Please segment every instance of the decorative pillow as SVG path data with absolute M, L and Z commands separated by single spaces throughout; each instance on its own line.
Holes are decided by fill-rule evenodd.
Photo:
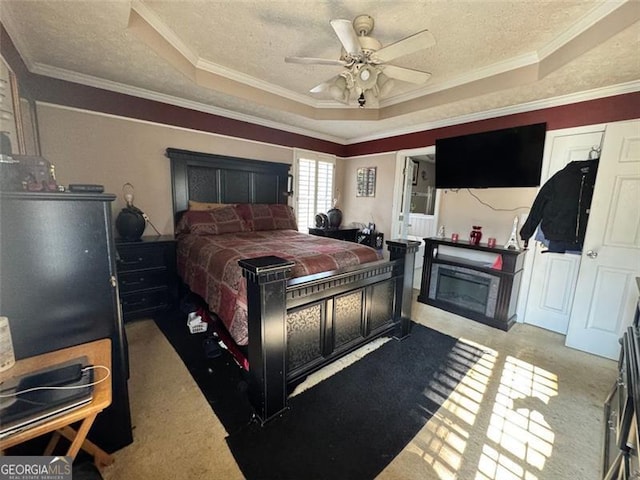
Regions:
M 297 231 L 297 224 L 294 212 L 290 206 L 282 204 L 240 204 L 235 207 L 252 231 L 277 230 L 292 229 Z
M 227 206 L 229 206 L 228 204 L 216 203 L 200 202 L 192 200 L 189 200 L 188 205 L 188 210 L 199 211 L 204 211 L 213 210 Z
M 245 232 L 250 230 L 247 224 L 239 215 L 234 206 L 227 206 L 216 209 L 203 211 L 191 210 L 184 212 L 177 225 L 176 230 L 177 235 L 188 233 L 198 235 L 216 235 L 226 233 Z

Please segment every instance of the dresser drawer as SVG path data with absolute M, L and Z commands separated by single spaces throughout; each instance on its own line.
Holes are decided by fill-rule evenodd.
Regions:
M 166 262 L 165 260 L 166 252 L 165 248 L 154 246 L 154 248 L 136 247 L 119 248 L 118 251 L 119 258 L 117 264 L 118 271 L 123 272 L 151 268 L 164 267 Z
M 169 277 L 167 271 L 165 269 L 157 271 L 149 270 L 125 273 L 121 273 L 118 278 L 119 288 L 121 294 L 124 294 L 136 291 L 151 289 L 166 286 L 169 282 Z
M 133 313 L 147 310 L 151 312 L 168 308 L 170 304 L 170 295 L 167 288 L 162 288 L 162 289 L 121 295 L 121 301 L 123 314 L 126 316 Z
M 144 236 L 138 241 L 132 242 L 115 239 L 118 254 L 117 263 L 119 292 L 124 322 L 142 318 L 149 318 L 155 314 L 173 308 L 177 303 L 177 285 L 175 250 L 175 239 L 171 236 Z

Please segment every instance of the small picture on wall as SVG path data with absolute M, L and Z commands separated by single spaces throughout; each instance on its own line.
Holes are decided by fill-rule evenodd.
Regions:
M 376 167 L 362 167 L 357 169 L 357 188 L 356 197 L 375 197 L 376 171 Z
M 413 167 L 412 170 L 412 185 L 417 185 L 418 181 L 419 163 L 418 161 L 412 160 Z

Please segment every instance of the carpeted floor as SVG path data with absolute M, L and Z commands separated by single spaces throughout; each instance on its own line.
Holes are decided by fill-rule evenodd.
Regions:
M 413 319 L 430 327 L 458 338 L 460 342 L 479 348 L 485 352 L 433 416 L 377 478 L 385 480 L 397 479 L 486 480 L 510 479 L 529 480 L 598 479 L 599 475 L 602 435 L 602 403 L 616 376 L 616 363 L 563 347 L 563 336 L 518 323 L 510 332 L 502 332 L 415 302 Z M 131 359 L 130 389 L 135 443 L 116 453 L 116 462 L 102 472 L 105 479 L 244 479 L 225 440 L 228 434 L 221 422 L 213 413 L 184 364 L 152 321 L 138 321 L 127 326 Z M 367 442 L 367 438 L 350 438 L 354 442 Z

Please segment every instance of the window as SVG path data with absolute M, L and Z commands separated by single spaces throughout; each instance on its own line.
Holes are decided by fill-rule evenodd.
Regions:
M 332 157 L 323 156 L 309 152 L 296 151 L 295 173 L 296 185 L 294 192 L 296 200 L 295 206 L 299 229 L 306 232 L 306 228 L 315 226 L 315 215 L 319 213 L 325 213 L 333 206 L 334 174 L 335 161 Z

